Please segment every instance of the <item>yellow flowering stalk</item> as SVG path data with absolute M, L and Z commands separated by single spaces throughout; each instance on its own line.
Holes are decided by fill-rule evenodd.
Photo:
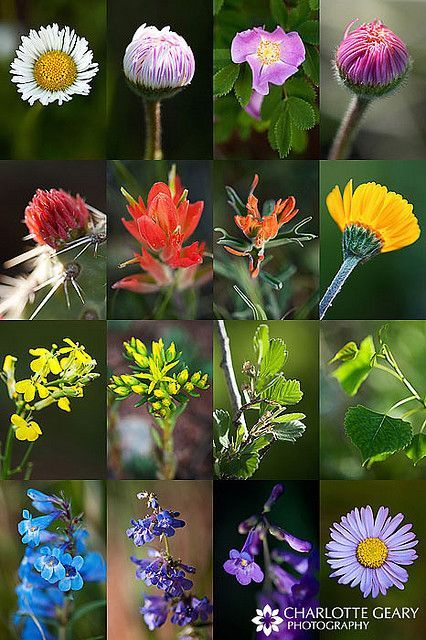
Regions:
M 178 352 L 173 341 L 167 348 L 162 339 L 152 343 L 150 352 L 147 347 L 140 339 L 132 337 L 129 342 L 124 342 L 125 356 L 131 363 L 131 374 L 113 375 L 110 381 L 109 388 L 117 400 L 122 400 L 135 393 L 140 398 L 135 407 L 146 405 L 157 426 L 151 428 L 152 437 L 160 455 L 158 476 L 163 479 L 173 479 L 176 471 L 176 461 L 174 451 L 173 433 L 177 418 L 183 413 L 191 397 L 199 397 L 199 391 L 208 388 L 208 375 L 198 371 L 191 373 L 181 359 L 182 352 Z
M 42 434 L 41 426 L 33 419 L 34 414 L 52 404 L 56 404 L 58 408 L 66 412 L 71 412 L 70 398 L 83 397 L 84 387 L 100 375 L 92 371 L 97 363 L 86 351 L 84 346 L 68 338 L 63 338 L 64 346 L 53 344 L 50 349 L 40 347 L 28 349 L 33 358 L 30 363 L 29 377 L 16 380 L 16 369 L 17 357 L 10 355 L 5 356 L 0 378 L 6 385 L 9 397 L 15 405 L 14 413 L 11 415 L 9 428 L 3 452 L 0 457 L 2 479 L 7 479 L 19 473 L 24 473 L 25 479 L 29 478 L 33 466 L 28 461 L 34 443 Z M 29 442 L 28 447 L 20 463 L 13 469 L 12 464 L 12 448 L 14 439 L 23 442 Z
M 420 237 L 420 230 L 418 221 L 413 212 L 413 205 L 397 193 L 390 191 L 384 186 L 371 182 L 361 184 L 353 191 L 352 179 L 347 183 L 342 197 L 338 185 L 327 195 L 326 204 L 330 214 L 342 232 L 343 263 L 320 303 L 320 320 L 324 317 L 329 307 L 356 266 L 371 259 L 378 254 L 400 249 L 413 243 Z

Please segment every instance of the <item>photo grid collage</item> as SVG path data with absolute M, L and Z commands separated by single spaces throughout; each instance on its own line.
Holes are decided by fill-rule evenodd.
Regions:
M 0 0 L 0 263 L 0 640 L 279 640 L 408 640 L 426 639 L 426 221 L 426 0 L 181 0 Z

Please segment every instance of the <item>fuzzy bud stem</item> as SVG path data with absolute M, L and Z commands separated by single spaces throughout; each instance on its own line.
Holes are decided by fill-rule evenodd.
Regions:
M 372 99 L 359 95 L 354 94 L 337 132 L 328 157 L 329 160 L 335 160 L 346 159 L 350 154 L 352 144 L 357 133 L 362 119 L 366 110 Z

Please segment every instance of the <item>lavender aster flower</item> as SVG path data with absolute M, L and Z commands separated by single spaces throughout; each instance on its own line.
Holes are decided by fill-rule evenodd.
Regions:
M 167 26 L 160 30 L 155 27 L 144 24 L 138 28 L 126 50 L 123 61 L 124 73 L 132 88 L 138 93 L 146 97 L 157 100 L 172 96 L 178 91 L 191 83 L 195 69 L 195 62 L 193 53 L 186 41 Z
M 353 20 L 348 26 L 345 31 L 343 40 L 338 47 L 335 58 L 336 67 L 345 84 L 354 91 L 374 95 L 381 95 L 396 87 L 407 73 L 410 67 L 410 58 L 408 50 L 404 42 L 392 31 L 379 20 L 375 20 L 369 23 L 363 23 L 351 32 L 351 28 L 357 20 Z
M 295 32 L 285 33 L 281 27 L 277 27 L 271 34 L 260 27 L 253 28 L 236 34 L 231 45 L 231 57 L 233 62 L 239 64 L 247 62 L 252 70 L 253 78 L 252 87 L 258 93 L 266 96 L 269 92 L 269 83 L 281 85 L 291 76 L 297 72 L 298 68 L 305 59 L 305 48 L 299 34 Z
M 389 516 L 389 509 L 381 506 L 375 518 L 371 507 L 367 506 L 360 509 L 356 508 L 341 518 L 340 523 L 334 523 L 330 530 L 332 540 L 326 545 L 328 561 L 333 570 L 329 577 L 337 577 L 340 584 L 348 584 L 352 587 L 359 586 L 364 596 L 376 598 L 379 594 L 386 595 L 388 589 L 393 586 L 402 590 L 408 579 L 408 573 L 402 565 L 411 565 L 417 557 L 414 547 L 419 543 L 411 530 L 412 524 L 406 524 L 398 528 L 405 516 L 400 513 L 393 517 Z
M 230 558 L 223 565 L 224 570 L 231 575 L 235 575 L 238 582 L 243 585 L 247 585 L 252 581 L 259 583 L 263 581 L 264 575 L 259 565 L 255 562 L 253 557 L 249 553 L 244 550 L 240 552 L 236 549 L 232 549 L 229 554 Z

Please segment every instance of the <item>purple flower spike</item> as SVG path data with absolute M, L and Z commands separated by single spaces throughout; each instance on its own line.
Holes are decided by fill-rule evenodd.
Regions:
M 406 524 L 400 527 L 404 517 L 401 513 L 392 518 L 389 514 L 389 509 L 381 506 L 375 518 L 371 506 L 367 506 L 360 509 L 356 508 L 341 518 L 340 523 L 334 523 L 330 529 L 331 541 L 326 545 L 328 562 L 334 571 L 329 576 L 337 578 L 340 584 L 348 584 L 352 587 L 359 587 L 365 598 L 369 596 L 376 598 L 379 594 L 386 595 L 388 589 L 393 586 L 403 590 L 409 574 L 402 565 L 411 565 L 417 557 L 414 547 L 419 543 L 411 530 L 412 524 Z
M 282 85 L 291 76 L 297 72 L 298 68 L 305 59 L 305 48 L 299 34 L 295 32 L 285 33 L 281 27 L 277 27 L 271 34 L 260 27 L 253 28 L 236 34 L 231 45 L 231 57 L 233 62 L 239 64 L 247 62 L 252 70 L 253 78 L 252 86 L 255 91 L 263 96 L 269 94 L 269 84 Z
M 243 585 L 247 585 L 252 581 L 259 583 L 263 581 L 264 577 L 263 571 L 261 569 L 250 554 L 244 551 L 239 552 L 239 551 L 233 548 L 230 552 L 230 559 L 225 562 L 223 566 L 225 571 L 231 575 L 235 575 L 238 582 Z
M 337 50 L 335 60 L 338 71 L 343 80 L 348 86 L 356 91 L 377 94 L 383 93 L 395 87 L 406 74 L 410 66 L 410 58 L 408 50 L 404 42 L 392 31 L 379 20 L 375 20 L 369 23 L 363 23 L 352 31 L 350 29 L 357 20 L 353 20 L 346 29 L 343 40 Z

